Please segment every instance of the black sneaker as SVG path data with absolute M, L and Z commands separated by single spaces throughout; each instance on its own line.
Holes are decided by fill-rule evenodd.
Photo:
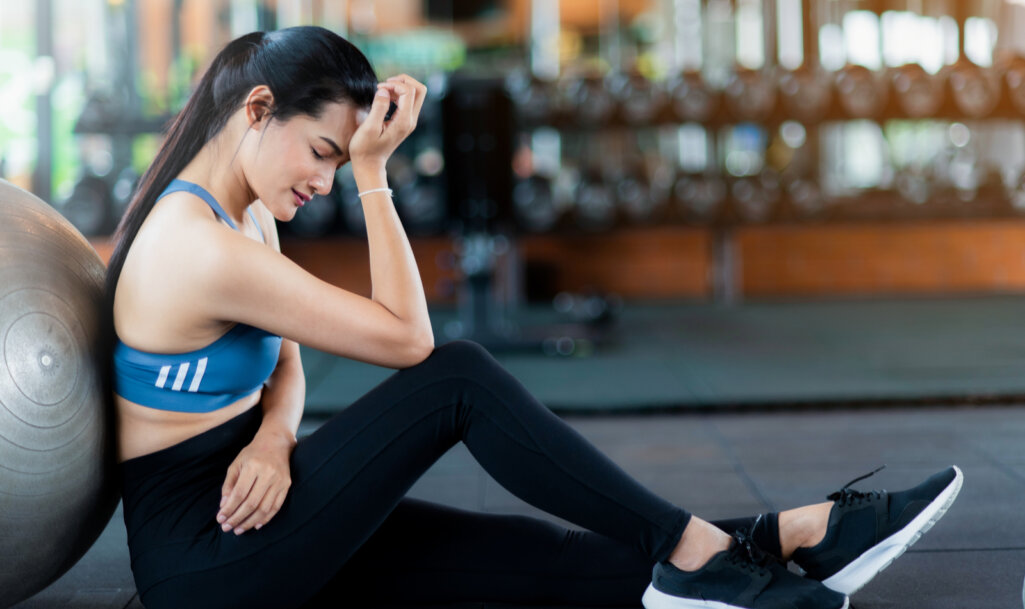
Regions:
M 831 589 L 849 595 L 858 590 L 898 557 L 936 523 L 952 504 L 962 487 L 963 475 L 956 465 L 929 478 L 918 486 L 904 491 L 889 493 L 885 491 L 859 492 L 848 487 L 880 470 L 856 479 L 828 497 L 835 502 L 830 513 L 826 535 L 817 546 L 797 549 L 791 558 L 811 578 L 821 581 Z
M 694 572 L 685 572 L 666 562 L 657 563 L 653 570 L 652 582 L 644 593 L 642 601 L 645 609 L 848 609 L 849 603 L 846 596 L 832 591 L 818 582 L 801 577 L 788 571 L 778 561 L 758 550 L 743 532 L 737 532 L 729 549 L 713 556 L 705 566 Z

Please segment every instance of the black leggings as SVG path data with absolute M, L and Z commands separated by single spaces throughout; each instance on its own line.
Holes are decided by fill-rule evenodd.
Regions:
M 669 557 L 691 515 L 645 489 L 534 398 L 480 346 L 463 340 L 440 346 L 424 363 L 398 372 L 297 444 L 291 459 L 292 487 L 279 513 L 260 530 L 237 535 L 222 532 L 215 520 L 226 468 L 257 431 L 261 418 L 259 407 L 170 448 L 123 462 L 121 467 L 125 517 L 135 581 L 147 609 L 223 607 L 271 608 L 477 601 L 636 606 L 650 578 L 652 563 Z M 581 532 L 531 517 L 475 513 L 403 497 L 412 485 L 441 456 L 459 440 L 501 485 L 528 503 L 590 530 Z

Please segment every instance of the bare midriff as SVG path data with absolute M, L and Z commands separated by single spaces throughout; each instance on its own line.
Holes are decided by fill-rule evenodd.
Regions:
M 191 413 L 163 410 L 139 405 L 116 395 L 116 404 L 118 416 L 118 458 L 119 462 L 158 451 L 179 443 L 224 423 L 259 404 L 262 394 L 262 389 L 225 407 L 207 413 Z

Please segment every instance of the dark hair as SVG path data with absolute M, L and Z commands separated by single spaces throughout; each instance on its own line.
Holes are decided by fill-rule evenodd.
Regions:
M 107 268 L 105 317 L 100 323 L 110 350 L 114 345 L 113 308 L 114 294 L 128 251 L 143 223 L 155 204 L 159 195 L 211 139 L 223 129 L 232 115 L 241 107 L 250 91 L 260 85 L 266 85 L 274 97 L 273 107 L 266 109 L 268 120 L 285 121 L 300 114 L 318 118 L 327 104 L 333 102 L 349 102 L 361 108 L 370 108 L 376 91 L 377 78 L 367 58 L 352 44 L 326 28 L 303 26 L 271 32 L 255 32 L 240 37 L 227 44 L 217 55 L 182 110 L 170 123 L 164 141 L 150 166 L 140 179 L 139 185 L 114 234 L 115 247 Z

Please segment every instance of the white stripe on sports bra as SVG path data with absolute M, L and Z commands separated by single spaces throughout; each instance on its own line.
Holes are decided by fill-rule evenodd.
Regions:
M 164 388 L 171 367 L 170 365 L 166 365 L 161 367 L 160 371 L 159 376 L 155 384 L 156 388 Z
M 192 382 L 187 392 L 196 392 L 198 389 L 204 373 L 208 359 L 206 356 L 198 361 L 196 371 Z
M 191 365 L 187 362 L 180 364 L 178 371 L 176 379 L 172 388 L 173 391 L 180 391 L 190 366 Z

